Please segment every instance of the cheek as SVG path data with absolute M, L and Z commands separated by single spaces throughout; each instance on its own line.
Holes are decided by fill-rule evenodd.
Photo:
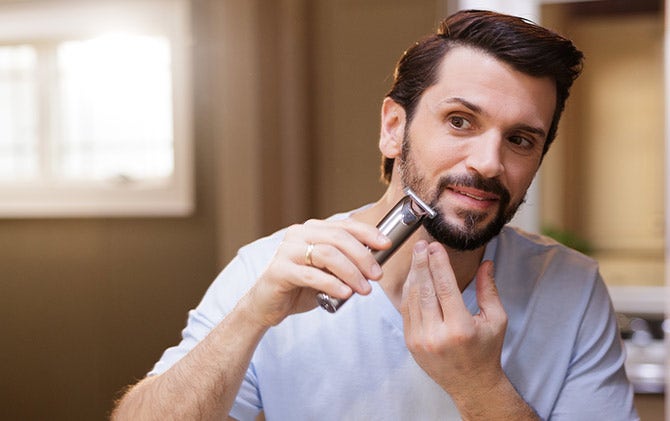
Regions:
M 517 163 L 505 167 L 505 183 L 507 185 L 511 195 L 512 202 L 516 202 L 523 199 L 534 178 L 540 162 L 531 162 L 525 161 L 522 163 Z
M 464 147 L 459 148 L 449 144 L 445 141 L 440 142 L 436 141 L 431 143 L 428 147 L 422 148 L 419 150 L 412 150 L 414 160 L 421 172 L 428 177 L 437 177 L 442 175 L 446 172 L 455 171 L 459 171 L 459 164 L 463 164 L 463 169 L 465 166 L 466 156 L 467 152 Z

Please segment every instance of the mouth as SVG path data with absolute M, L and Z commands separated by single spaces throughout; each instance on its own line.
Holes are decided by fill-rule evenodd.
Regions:
M 500 199 L 499 195 L 489 192 L 477 189 L 457 186 L 448 187 L 448 191 L 449 190 L 455 193 L 469 198 L 477 201 L 484 202 L 488 202 L 497 201 Z

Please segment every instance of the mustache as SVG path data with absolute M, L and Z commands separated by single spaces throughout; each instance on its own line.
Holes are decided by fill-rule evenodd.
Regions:
M 505 203 L 509 201 L 511 196 L 509 192 L 497 178 L 485 178 L 477 174 L 462 174 L 460 175 L 448 175 L 441 177 L 438 183 L 438 188 L 436 192 L 436 196 L 439 196 L 442 192 L 451 187 L 463 187 L 474 188 L 485 192 L 494 194 L 500 197 L 501 202 Z

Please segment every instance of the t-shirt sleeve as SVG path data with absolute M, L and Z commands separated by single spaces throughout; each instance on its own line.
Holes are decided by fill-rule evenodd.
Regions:
M 239 421 L 251 421 L 255 420 L 262 409 L 262 404 L 256 379 L 256 374 L 252 363 L 248 369 L 232 408 L 229 415 Z
M 255 280 L 252 272 L 247 265 L 244 257 L 238 254 L 217 277 L 210 286 L 197 307 L 189 312 L 186 326 L 181 333 L 182 338 L 179 344 L 166 350 L 148 375 L 154 375 L 163 373 L 178 361 L 199 343 L 232 309 L 240 298 L 249 288 Z
M 229 313 L 258 277 L 259 262 L 249 262 L 244 253 L 240 253 L 231 261 L 210 286 L 198 306 L 189 312 L 186 327 L 182 330 L 179 344 L 167 349 L 148 374 L 150 376 L 161 374 L 165 372 L 189 352 L 208 335 L 211 330 Z M 248 369 L 230 415 L 239 420 L 255 419 L 262 407 L 252 364 Z
M 578 332 L 566 380 L 551 416 L 551 420 L 591 420 L 595 419 L 620 420 L 638 420 L 639 418 L 634 408 L 632 387 L 627 380 L 624 367 L 625 355 L 614 312 L 606 287 L 599 274 L 598 275 Z

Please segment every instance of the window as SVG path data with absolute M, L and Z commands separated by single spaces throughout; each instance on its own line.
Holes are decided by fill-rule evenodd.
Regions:
M 186 215 L 193 210 L 190 97 L 188 78 L 188 13 L 186 0 L 93 1 L 38 1 L 0 5 L 0 216 L 95 216 Z
M 35 155 L 37 148 L 37 140 L 35 122 L 35 112 L 37 108 L 36 93 L 36 54 L 35 49 L 28 46 L 0 47 L 0 179 L 9 181 L 13 180 L 22 181 L 27 180 L 38 171 Z

